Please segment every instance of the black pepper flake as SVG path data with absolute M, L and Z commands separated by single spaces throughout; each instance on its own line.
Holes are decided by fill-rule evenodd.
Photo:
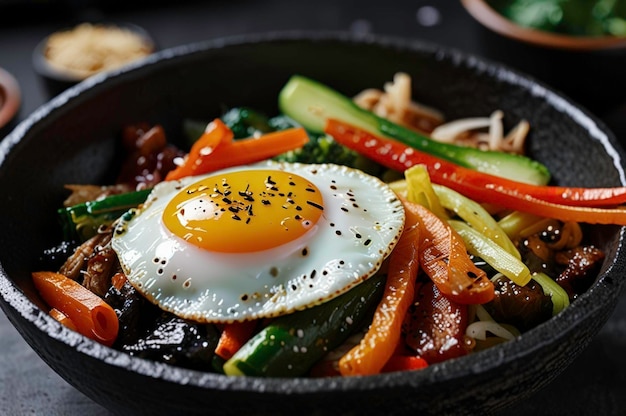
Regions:
M 341 207 L 341 210 L 345 212 L 346 212 L 350 211 L 345 207 Z
M 358 240 L 359 239 L 363 237 L 362 236 L 360 233 L 356 233 L 355 236 Z
M 304 189 L 308 192 L 314 193 L 317 191 L 314 188 L 308 187 Z
M 228 198 L 225 197 L 221 200 L 225 203 L 228 204 L 232 204 L 232 200 L 231 200 Z
M 331 185 L 330 188 L 332 190 L 336 190 L 338 189 L 336 185 Z
M 323 206 L 320 205 L 312 201 L 308 201 L 307 199 L 307 204 L 315 208 L 322 210 L 324 209 Z
M 249 296 L 247 294 L 243 294 L 241 297 L 241 300 L 245 302 L 246 301 L 248 300 Z
M 260 202 L 264 205 L 271 205 L 271 202 L 269 200 L 265 199 Z
M 241 221 L 241 219 L 238 215 L 234 215 L 233 214 L 232 219 L 239 221 Z
M 313 269 L 310 275 L 310 278 L 313 279 L 315 278 L 317 271 L 316 273 L 316 269 Z
M 291 181 L 289 183 L 290 186 L 295 186 L 296 185 L 295 182 Z
M 366 246 L 370 245 L 372 241 L 371 239 L 367 239 L 364 243 L 365 247 Z
M 308 248 L 304 247 L 306 248 L 303 248 L 301 253 L 303 257 L 304 256 L 307 256 L 308 254 Z
M 343 233 L 339 230 L 336 230 L 335 233 L 336 235 L 341 236 L 342 234 Z

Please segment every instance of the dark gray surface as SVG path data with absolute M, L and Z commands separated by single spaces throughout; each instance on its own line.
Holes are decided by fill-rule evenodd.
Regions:
M 183 2 L 176 5 L 126 9 L 119 7 L 106 13 L 94 8 L 85 10 L 70 20 L 49 19 L 36 23 L 24 18 L 0 27 L 0 64 L 17 78 L 23 93 L 22 118 L 48 99 L 30 66 L 30 54 L 39 40 L 52 31 L 88 16 L 103 16 L 112 20 L 127 21 L 141 25 L 153 35 L 161 48 L 233 34 L 289 29 L 334 29 L 397 35 L 430 41 L 480 54 L 481 50 L 473 23 L 455 0 L 405 1 L 387 2 L 383 13 L 377 1 L 324 1 L 301 3 L 272 0 L 271 1 Z M 584 415 L 594 413 L 600 415 L 626 415 L 626 292 L 613 316 L 590 346 L 564 373 L 545 389 L 528 400 L 502 413 L 510 415 Z M 4 315 L 0 313 L 0 415 L 104 415 L 108 413 L 56 375 L 32 350 L 9 323 Z M 624 128 L 626 113 L 622 108 L 607 114 L 600 114 L 621 138 L 626 139 Z M 431 11 L 432 6 L 440 13 L 435 25 L 419 23 Z

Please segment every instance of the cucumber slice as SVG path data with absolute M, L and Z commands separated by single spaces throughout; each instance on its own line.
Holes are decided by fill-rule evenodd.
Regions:
M 279 107 L 282 113 L 290 117 L 308 130 L 319 133 L 323 132 L 327 118 L 333 118 L 354 126 L 373 134 L 392 138 L 416 149 L 452 162 L 464 167 L 521 182 L 539 185 L 546 185 L 550 179 L 550 173 L 544 165 L 527 157 L 496 151 L 487 151 L 435 141 L 429 137 L 384 119 L 367 110 L 359 107 L 349 98 L 329 87 L 309 78 L 299 75 L 294 75 L 288 81 L 279 94 Z

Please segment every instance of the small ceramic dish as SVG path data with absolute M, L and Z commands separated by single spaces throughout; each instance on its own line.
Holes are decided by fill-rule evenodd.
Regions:
M 461 0 L 462 4 L 480 28 L 482 55 L 514 67 L 547 83 L 554 88 L 563 92 L 593 111 L 602 114 L 626 102 L 626 78 L 623 74 L 626 66 L 626 37 L 616 36 L 577 36 L 539 30 L 522 26 L 508 19 L 497 11 L 485 0 Z
M 109 70 L 113 70 L 144 58 L 155 51 L 155 43 L 147 31 L 137 25 L 125 23 L 82 23 L 71 28 L 65 28 L 51 34 L 42 40 L 33 51 L 32 60 L 35 71 L 40 77 L 49 95 L 53 96 L 95 74 Z

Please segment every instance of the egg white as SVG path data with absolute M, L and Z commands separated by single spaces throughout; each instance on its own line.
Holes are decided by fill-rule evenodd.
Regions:
M 347 167 L 328 164 L 314 165 L 269 162 L 227 169 L 221 172 L 256 169 L 282 170 L 302 176 L 315 184 L 323 195 L 324 211 L 317 224 L 296 240 L 272 249 L 251 253 L 220 253 L 207 251 L 185 241 L 172 233 L 163 225 L 162 212 L 171 198 L 182 189 L 204 177 L 198 176 L 158 184 L 143 205 L 120 219 L 114 233 L 112 245 L 129 280 L 142 294 L 160 307 L 181 317 L 202 322 L 230 322 L 277 316 L 316 305 L 340 295 L 374 274 L 395 246 L 404 226 L 404 211 L 401 203 L 391 189 L 379 179 Z

